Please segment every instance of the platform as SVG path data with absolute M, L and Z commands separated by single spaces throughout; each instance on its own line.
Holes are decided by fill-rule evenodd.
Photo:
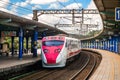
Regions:
M 103 50 L 93 49 L 89 49 L 95 51 L 96 51 L 102 55 L 102 60 L 100 64 L 95 72 L 90 78 L 89 80 L 120 80 L 120 55 L 117 54 L 109 51 Z
M 11 56 L 0 56 L 0 73 L 3 72 L 13 69 L 22 68 L 22 67 L 31 65 L 35 63 L 35 62 L 40 60 L 40 55 L 39 53 L 38 57 L 34 58 L 33 57 L 32 58 L 33 54 L 24 54 L 22 59 L 20 60 L 19 61 L 18 55 L 13 56 L 15 57 Z

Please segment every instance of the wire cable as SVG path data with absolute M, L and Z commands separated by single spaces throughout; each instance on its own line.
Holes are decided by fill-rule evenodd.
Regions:
M 13 5 L 17 7 L 20 7 L 19 10 L 23 11 L 23 9 L 28 11 L 27 12 L 30 12 L 31 13 L 31 10 L 28 9 L 23 7 L 21 7 L 12 3 L 8 3 L 8 5 L 10 6 L 10 5 Z M 18 11 L 11 11 L 18 14 L 20 16 L 21 14 L 23 17 L 24 15 L 32 19 L 32 17 L 27 15 L 26 15 L 26 13 L 20 12 L 20 11 L 18 12 Z M 2 3 L 2 4 L 6 4 L 7 2 L 4 1 L 0 2 L 0 3 Z M 5 7 L 2 6 L 0 6 L 1 8 L 5 9 Z M 7 9 L 6 9 L 7 10 Z M 26 12 L 26 11 L 25 12 Z
M 19 8 L 26 10 L 26 11 L 30 11 L 31 12 L 31 9 L 25 8 L 25 7 L 22 7 L 13 3 L 10 2 L 2 1 L 2 3 L 6 4 L 5 3 L 8 3 L 9 5 L 13 5 Z M 0 1 L 1 2 L 1 1 Z
M 58 3 L 65 8 L 66 6 L 61 3 L 61 2 L 57 0 Z
M 77 4 L 77 5 L 80 9 L 81 8 L 76 0 L 73 1 Z
M 20 12 L 11 11 L 11 13 L 8 9 L 7 13 L 8 11 L 12 14 L 18 13 L 17 14 L 19 17 L 21 15 L 24 16 L 24 15 L 32 19 L 32 17 Z M 0 6 L 0 8 L 7 10 L 7 9 L 4 8 L 6 7 Z M 2 11 L 3 11 L 3 10 L 2 9 Z M 20 15 L 19 15 L 19 14 L 20 14 Z

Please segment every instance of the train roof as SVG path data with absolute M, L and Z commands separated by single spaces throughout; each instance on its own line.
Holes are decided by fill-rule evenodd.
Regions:
M 65 36 L 47 36 L 43 38 L 42 41 L 51 40 L 65 40 Z
M 74 40 L 79 40 L 79 39 L 66 36 L 62 35 L 58 35 L 54 36 L 47 36 L 42 39 L 43 41 L 47 40 L 51 40 L 55 39 L 56 36 L 56 40 L 59 40 L 61 37 L 61 40 L 67 39 Z M 60 37 L 59 39 L 57 38 Z
M 80 39 L 69 37 L 64 37 L 67 39 L 75 40 L 79 40 Z

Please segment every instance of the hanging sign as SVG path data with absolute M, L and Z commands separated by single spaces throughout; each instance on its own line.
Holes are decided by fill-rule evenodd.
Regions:
M 120 21 L 120 7 L 116 7 L 115 10 L 115 21 Z

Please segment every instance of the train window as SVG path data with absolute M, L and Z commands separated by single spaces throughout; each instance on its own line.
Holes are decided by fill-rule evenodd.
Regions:
M 45 46 L 59 46 L 64 44 L 64 41 L 56 40 L 52 40 L 48 41 L 44 41 L 42 44 Z

